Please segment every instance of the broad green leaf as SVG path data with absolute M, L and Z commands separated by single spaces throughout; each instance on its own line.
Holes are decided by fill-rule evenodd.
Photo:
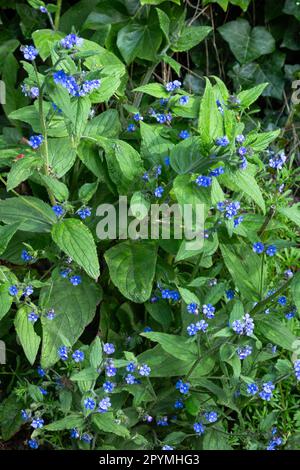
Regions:
M 105 111 L 92 119 L 88 122 L 84 131 L 84 136 L 97 138 L 102 135 L 107 138 L 117 138 L 121 130 L 121 125 L 119 119 L 118 112 L 114 109 L 110 109 Z
M 97 430 L 103 431 L 105 433 L 112 433 L 124 438 L 129 438 L 130 434 L 127 428 L 116 421 L 112 413 L 100 413 L 98 414 L 94 414 L 92 417 L 92 423 L 96 426 Z
M 5 441 L 11 439 L 20 429 L 24 422 L 21 416 L 21 411 L 24 406 L 23 401 L 18 399 L 18 396 L 13 392 L 6 398 L 1 402 L 0 407 L 0 416 L 1 438 Z
M 28 315 L 32 309 L 28 306 L 24 306 L 19 309 L 14 322 L 17 334 L 26 356 L 32 366 L 35 361 L 41 340 L 41 338 L 37 334 L 34 329 L 33 323 L 28 320 Z
M 67 186 L 62 182 L 57 179 L 47 175 L 39 175 L 39 179 L 41 183 L 42 184 L 51 191 L 57 201 L 62 202 L 64 202 L 68 200 L 69 196 L 69 191 Z
M 256 327 L 255 328 L 256 334 L 260 334 L 268 340 L 274 344 L 279 346 L 289 351 L 294 352 L 295 350 L 295 345 L 300 341 L 284 324 L 280 319 L 272 317 L 272 318 L 268 317 L 268 318 L 260 316 L 255 323 Z
M 108 265 L 110 276 L 112 281 L 124 296 L 137 303 L 142 303 L 149 299 L 151 294 L 153 281 L 155 272 L 157 252 L 157 246 L 155 242 L 151 241 L 126 241 L 116 245 L 105 252 L 105 259 Z
M 86 203 L 93 197 L 97 190 L 98 186 L 98 180 L 97 182 L 91 183 L 86 183 L 79 188 L 78 194 L 79 198 L 82 202 Z
M 137 87 L 132 91 L 137 92 L 142 92 L 151 96 L 158 98 L 167 98 L 169 97 L 169 93 L 168 93 L 163 85 L 158 83 L 149 83 L 149 84 Z
M 18 197 L 14 197 L 3 200 L 0 200 L 0 220 L 7 224 L 20 223 L 20 230 L 32 232 L 50 232 L 52 226 L 57 220 L 55 215 L 50 206 L 41 200 L 31 196 L 22 196 Z
M 77 382 L 78 381 L 92 381 L 96 380 L 99 376 L 99 372 L 92 367 L 88 368 L 86 368 L 78 372 L 72 374 L 70 378 L 70 380 Z
M 44 61 L 50 56 L 51 48 L 53 47 L 54 43 L 58 41 L 64 37 L 64 34 L 58 31 L 54 31 L 50 29 L 44 29 L 38 30 L 33 32 L 32 36 L 35 46 L 38 50 L 40 56 Z
M 255 202 L 261 209 L 265 214 L 265 204 L 263 196 L 259 186 L 255 178 L 251 172 L 247 169 L 245 170 L 238 170 L 235 172 L 228 172 L 224 175 L 221 175 L 220 180 L 223 184 L 231 189 L 236 190 L 241 190 Z
M 263 55 L 272 53 L 275 49 L 275 40 L 265 27 L 259 26 L 252 28 L 247 20 L 241 19 L 237 19 L 239 20 L 228 22 L 217 29 L 225 40 L 227 41 L 232 52 L 236 58 L 241 64 L 245 64 L 254 60 Z
M 228 436 L 230 435 L 226 435 L 224 429 L 221 425 L 217 424 L 212 428 L 207 429 L 204 434 L 203 443 L 203 450 L 232 450 L 232 448 L 229 443 L 228 440 Z
M 156 57 L 156 54 L 161 43 L 162 37 L 160 32 L 155 23 L 148 20 L 145 24 L 134 22 L 128 24 L 118 31 L 117 45 L 126 63 L 129 64 L 137 57 L 144 60 L 154 61 Z
M 10 191 L 27 179 L 28 179 L 37 168 L 42 166 L 43 163 L 41 158 L 37 157 L 26 157 L 17 161 L 13 164 L 8 176 L 7 181 L 7 191 Z
M 292 281 L 291 287 L 291 291 L 294 302 L 299 312 L 300 310 L 300 274 L 298 273 L 296 273 Z
M 278 209 L 278 212 L 282 215 L 286 217 L 296 224 L 298 226 L 300 226 L 300 203 L 297 203 L 289 207 L 282 207 Z
M 247 136 L 245 143 L 245 145 L 249 145 L 254 152 L 260 152 L 266 149 L 270 144 L 272 142 L 278 137 L 280 133 L 280 129 L 279 129 L 275 131 L 266 132 L 262 132 L 258 134 L 251 135 L 251 134 Z
M 101 341 L 99 337 L 100 336 L 96 336 L 90 347 L 90 355 L 89 357 L 92 367 L 97 368 L 100 366 L 103 358 L 103 354 Z
M 87 226 L 82 222 L 77 219 L 66 219 L 55 224 L 52 229 L 51 234 L 53 239 L 60 249 L 69 256 L 80 266 L 85 270 L 87 274 L 93 278 L 97 279 L 100 274 L 100 270 L 96 246 L 95 242 L 91 233 Z
M 170 20 L 167 14 L 162 10 L 158 8 L 156 8 L 156 10 L 158 17 L 160 27 L 166 38 L 168 41 L 170 29 Z
M 51 423 L 44 426 L 44 429 L 48 431 L 57 431 L 66 430 L 74 428 L 82 428 L 84 424 L 84 417 L 79 415 L 78 413 L 77 415 L 73 414 L 75 415 L 70 415 L 63 418 L 57 421 L 51 422 Z
M 147 215 L 150 208 L 150 202 L 144 195 L 141 191 L 136 191 L 132 196 L 130 202 L 130 209 L 132 214 L 135 218 L 139 220 L 143 220 Z
M 76 150 L 68 137 L 63 138 L 52 138 L 48 140 L 49 164 L 53 172 L 57 178 L 60 178 L 66 174 L 73 165 L 75 161 L 76 157 Z
M 191 361 L 191 363 L 197 359 L 197 347 L 195 343 L 189 342 L 187 338 L 180 336 L 176 335 L 172 335 L 164 333 L 148 332 L 150 333 L 141 333 L 141 335 L 151 340 L 151 341 L 158 342 L 165 351 L 169 354 L 183 361 Z
M 95 284 L 86 276 L 82 276 L 82 284 L 74 287 L 67 279 L 57 278 L 53 278 L 53 283 L 48 287 L 42 288 L 40 296 L 40 304 L 46 309 L 55 309 L 56 317 L 50 321 L 46 318 L 42 317 L 43 337 L 41 363 L 43 367 L 49 367 L 57 362 L 59 359 L 57 352 L 58 348 L 63 345 L 72 346 L 77 340 L 82 333 L 84 329 L 92 320 L 95 314 L 96 307 L 102 297 L 102 293 L 99 287 Z
M 21 224 L 21 222 L 17 222 L 12 224 L 4 226 L 0 226 L 0 255 L 2 255 L 6 249 L 8 244 L 13 236 L 19 228 Z
M 206 78 L 206 84 L 204 94 L 201 101 L 200 106 L 200 112 L 198 126 L 198 131 L 199 131 L 201 140 L 208 146 L 212 146 L 216 138 L 221 136 L 224 134 L 223 129 L 223 121 L 222 116 L 217 106 L 215 92 L 209 80 Z
M 162 302 L 150 303 L 150 302 L 145 304 L 145 307 L 147 311 L 154 320 L 167 328 L 173 320 L 173 315 L 171 307 L 166 303 Z
M 237 96 L 237 97 L 240 101 L 240 103 L 243 108 L 247 108 L 259 98 L 265 89 L 268 85 L 268 83 L 263 83 L 259 85 L 258 85 L 247 90 L 244 90 L 240 92 Z
M 178 288 L 179 292 L 183 300 L 186 304 L 194 303 L 198 305 L 200 305 L 200 301 L 198 297 L 191 291 L 185 288 Z
M 183 29 L 180 35 L 179 39 L 173 43 L 172 42 L 171 49 L 175 52 L 181 52 L 186 51 L 194 47 L 204 40 L 212 30 L 212 28 L 208 26 L 188 26 Z

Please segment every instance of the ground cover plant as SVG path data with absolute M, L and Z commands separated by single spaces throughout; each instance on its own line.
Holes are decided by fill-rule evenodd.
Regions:
M 299 35 L 300 7 L 297 1 L 262 2 L 246 0 L 225 0 L 193 2 L 146 0 L 60 2 L 49 4 L 33 0 L 1 6 L 1 80 L 0 193 L 0 348 L 1 358 L 0 449 L 68 449 L 261 450 L 300 449 L 299 381 L 300 371 L 299 178 L 299 72 L 296 55 L 300 48 Z M 171 214 L 171 233 L 161 236 L 166 219 L 158 215 L 159 236 L 153 236 L 150 227 L 153 205 L 176 206 L 181 214 L 190 207 L 190 229 L 197 229 L 197 210 L 201 207 L 200 245 L 193 245 L 185 230 L 183 238 L 176 237 L 176 216 Z M 292 27 L 286 30 L 287 17 Z

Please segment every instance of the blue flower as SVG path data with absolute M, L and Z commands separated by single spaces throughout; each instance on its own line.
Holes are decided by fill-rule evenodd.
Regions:
M 73 286 L 77 286 L 81 284 L 82 283 L 82 279 L 80 275 L 74 275 L 70 277 L 69 280 Z
M 92 442 L 93 438 L 93 436 L 87 433 L 83 433 L 80 439 L 80 440 L 88 444 L 90 444 Z
M 162 448 L 162 450 L 174 450 L 174 447 L 168 445 L 164 445 Z
M 208 422 L 213 423 L 217 421 L 218 417 L 218 416 L 217 412 L 213 411 L 205 413 L 205 418 Z
M 158 186 L 154 191 L 154 193 L 155 197 L 160 198 L 161 198 L 164 192 L 164 188 L 162 186 Z
M 30 61 L 34 61 L 38 54 L 38 50 L 32 45 L 27 45 L 29 46 L 21 46 L 21 52 L 22 52 L 25 59 Z
M 218 98 L 216 101 L 216 103 L 217 107 L 220 113 L 223 114 L 224 112 L 224 110 L 222 104 Z
M 30 87 L 25 84 L 22 84 L 21 86 L 21 90 L 24 95 L 32 99 L 34 99 L 38 98 L 39 94 L 39 88 L 35 86 L 34 87 Z
M 197 326 L 198 331 L 206 332 L 206 331 L 208 327 L 208 323 L 205 322 L 205 320 L 201 320 L 196 323 L 196 328 Z
M 245 140 L 245 136 L 241 134 L 236 137 L 236 141 L 238 144 L 242 144 Z
M 82 220 L 86 219 L 86 218 L 91 216 L 91 209 L 89 207 L 85 207 L 80 209 L 77 211 L 77 213 L 80 217 Z
M 237 348 L 237 351 L 236 351 L 240 359 L 243 360 L 248 356 L 251 355 L 252 351 L 252 347 L 248 345 L 244 346 L 246 347 L 241 347 Z
M 279 305 L 284 306 L 287 304 L 287 300 L 286 296 L 280 296 L 277 301 Z
M 135 130 L 135 125 L 131 123 L 129 125 L 128 123 L 127 130 L 129 132 L 134 132 Z
M 248 151 L 246 147 L 241 146 L 240 148 L 239 146 L 238 153 L 241 157 L 244 157 L 247 153 Z
M 32 449 L 37 449 L 39 446 L 39 444 L 37 440 L 35 439 L 29 439 L 28 442 L 28 446 Z
M 294 370 L 297 381 L 300 381 L 300 361 L 299 359 L 295 361 L 294 366 Z
M 168 156 L 164 158 L 164 162 L 166 166 L 170 166 L 170 157 Z
M 125 379 L 126 383 L 132 385 L 130 384 L 135 384 L 136 382 L 136 378 L 131 374 L 127 374 L 125 377 Z
M 180 81 L 176 80 L 172 82 L 168 82 L 165 86 L 166 90 L 169 92 L 173 91 L 181 87 L 181 85 L 182 85 Z
M 60 43 L 63 48 L 67 49 L 71 49 L 75 46 L 81 46 L 83 42 L 83 39 L 78 37 L 76 34 L 70 33 L 72 34 L 67 35 L 65 38 L 61 39 Z
M 66 268 L 60 272 L 60 276 L 63 278 L 67 278 L 68 276 L 72 271 L 70 268 Z
M 28 421 L 30 419 L 30 415 L 28 414 L 26 410 L 22 409 L 24 410 L 21 410 L 21 417 L 23 421 Z
M 143 121 L 144 118 L 139 114 L 141 113 L 135 113 L 133 116 L 133 118 L 136 122 Z
M 142 364 L 144 365 L 139 366 L 138 371 L 139 375 L 143 376 L 147 376 L 146 377 L 150 375 L 151 371 L 151 368 L 146 364 Z
M 169 425 L 168 421 L 168 417 L 166 416 L 164 416 L 157 420 L 157 425 L 163 427 L 165 427 Z
M 64 215 L 65 211 L 63 207 L 59 205 L 55 205 L 51 207 L 53 208 L 52 209 L 55 214 L 58 217 L 62 217 L 60 216 Z
M 208 176 L 203 176 L 201 175 L 197 177 L 195 181 L 198 186 L 207 187 L 211 186 L 212 182 L 212 178 Z
M 235 292 L 231 289 L 227 290 L 226 289 L 225 295 L 226 293 L 226 297 L 228 300 L 232 300 L 235 296 Z
M 42 418 L 37 417 L 32 420 L 31 425 L 34 429 L 39 429 L 43 428 L 44 424 L 44 422 L 43 418 Z
M 234 228 L 235 228 L 243 222 L 244 218 L 243 216 L 240 216 L 234 219 Z
M 157 114 L 156 117 L 157 122 L 161 124 L 165 123 L 167 119 L 165 114 Z
M 42 143 L 43 141 L 43 136 L 41 135 L 34 135 L 30 137 L 28 143 L 33 149 L 38 149 Z
M 134 372 L 136 368 L 136 365 L 132 362 L 131 362 L 126 366 L 126 370 L 129 372 Z
M 253 244 L 252 248 L 255 253 L 260 254 L 264 252 L 265 247 L 263 243 L 261 242 L 257 242 Z
M 80 435 L 77 429 L 76 428 L 72 428 L 70 431 L 70 438 L 73 439 L 78 439 Z
M 196 434 L 201 435 L 205 432 L 205 426 L 200 422 L 193 424 L 193 428 L 196 433 Z
M 162 170 L 162 166 L 160 165 L 156 165 L 158 166 L 154 168 L 154 176 L 157 178 L 160 174 L 161 176 Z
M 209 176 L 213 177 L 217 177 L 223 174 L 224 174 L 224 167 L 221 166 L 217 168 L 212 170 L 211 172 L 210 170 Z
M 190 135 L 188 131 L 186 130 L 181 130 L 179 134 L 179 138 L 183 139 L 184 140 L 190 137 Z
M 275 255 L 277 251 L 277 249 L 275 245 L 269 245 L 266 250 L 266 253 L 269 257 L 270 255 L 270 257 Z
M 203 305 L 202 310 L 203 314 L 208 318 L 210 319 L 214 318 L 215 314 L 214 316 L 215 308 L 210 304 L 206 304 L 208 305 Z
M 21 259 L 26 262 L 29 262 L 33 260 L 33 257 L 29 254 L 27 250 L 22 250 L 21 255 Z
M 285 318 L 289 320 L 295 317 L 296 316 L 296 312 L 294 311 L 290 311 L 292 312 L 289 312 L 285 314 Z
M 175 386 L 176 389 L 179 390 L 180 393 L 184 394 L 188 394 L 190 386 L 190 384 L 188 383 L 184 383 L 182 379 L 181 379 L 179 380 L 178 380 Z
M 187 330 L 187 332 L 189 336 L 193 336 L 197 334 L 198 330 L 195 324 L 191 323 L 193 324 L 188 325 Z
M 270 440 L 268 445 L 266 449 L 266 450 L 271 451 L 276 450 L 276 447 L 282 445 L 282 438 L 278 437 L 275 437 Z
M 225 212 L 225 217 L 229 219 L 229 220 L 236 215 L 237 215 L 238 211 L 240 208 L 240 204 L 237 200 L 236 202 L 231 202 L 226 205 Z
M 105 381 L 107 382 L 104 382 L 103 386 L 102 386 L 105 392 L 108 393 L 112 393 L 116 385 L 115 383 L 109 381 Z
M 195 303 L 191 303 L 187 305 L 187 309 L 188 313 L 197 315 L 198 313 L 198 305 Z
M 229 140 L 227 136 L 222 136 L 224 137 L 220 137 L 216 139 L 216 145 L 221 147 L 225 147 L 229 145 Z
M 29 297 L 34 291 L 33 287 L 30 285 L 28 286 L 26 286 L 23 290 L 23 294 L 25 297 Z
M 41 387 L 39 387 L 39 389 L 42 395 L 44 395 L 44 396 L 48 394 L 48 391 L 45 389 Z
M 226 206 L 225 202 L 223 201 L 219 201 L 221 202 L 218 202 L 216 206 L 218 211 L 223 212 L 225 210 Z
M 85 96 L 95 90 L 99 88 L 101 84 L 101 80 L 97 79 L 93 80 L 87 80 L 84 82 L 83 82 L 79 91 L 79 96 Z
M 256 395 L 258 392 L 258 386 L 254 383 L 250 383 L 252 384 L 248 384 L 247 389 L 247 393 L 251 395 Z
M 65 346 L 61 346 L 58 350 L 58 354 L 61 360 L 66 361 L 68 358 L 68 348 Z
M 242 318 L 241 320 L 235 320 L 232 324 L 232 328 L 237 334 L 242 335 L 251 336 L 254 330 L 254 324 L 253 320 L 250 315 L 247 312 Z
M 147 326 L 143 329 L 143 332 L 150 332 L 154 330 L 150 327 L 148 326 Z
M 105 397 L 99 402 L 98 411 L 98 412 L 103 413 L 107 412 L 110 407 L 112 406 L 109 397 Z
M 47 13 L 48 10 L 47 9 L 45 6 L 40 6 L 39 8 L 40 12 L 45 13 Z
M 186 95 L 182 96 L 179 99 L 180 106 L 181 105 L 186 105 L 189 101 L 189 96 L 184 96 Z
M 109 355 L 114 353 L 115 351 L 115 346 L 111 343 L 105 343 L 103 346 L 103 351 L 107 354 Z
M 96 406 L 96 404 L 95 400 L 91 397 L 87 397 L 84 401 L 84 405 L 85 409 L 90 410 L 94 410 Z
M 46 316 L 48 320 L 52 320 L 54 319 L 56 315 L 54 309 L 52 308 L 53 309 L 49 309 L 46 314 Z
M 270 401 L 273 395 L 273 390 L 276 388 L 270 380 L 269 382 L 265 383 L 262 385 L 262 389 L 259 395 L 262 399 L 266 401 Z
M 274 169 L 281 170 L 283 166 L 287 159 L 287 158 L 282 151 L 281 154 L 280 152 L 276 157 L 275 155 L 271 158 L 269 160 L 269 166 Z
M 46 373 L 44 369 L 40 366 L 37 367 L 37 372 L 40 377 L 45 377 Z
M 184 404 L 182 400 L 180 399 L 179 399 L 175 401 L 174 406 L 175 409 L 182 409 L 184 408 Z
M 9 294 L 13 296 L 16 296 L 17 295 L 19 291 L 17 287 L 18 286 L 13 285 L 9 287 Z
M 244 157 L 241 157 L 241 162 L 239 166 L 239 167 L 241 170 L 245 170 L 247 168 L 248 164 L 246 157 L 242 156 Z
M 77 363 L 79 363 L 83 361 L 85 356 L 83 352 L 79 350 L 75 350 L 73 354 L 72 355 L 73 360 Z
M 39 319 L 39 315 L 33 311 L 31 312 L 27 315 L 28 320 L 32 323 L 34 323 Z
M 112 377 L 116 375 L 117 371 L 117 369 L 114 365 L 114 364 L 111 360 L 109 361 L 111 362 L 107 363 L 106 367 L 105 371 L 106 369 L 106 374 L 108 377 Z

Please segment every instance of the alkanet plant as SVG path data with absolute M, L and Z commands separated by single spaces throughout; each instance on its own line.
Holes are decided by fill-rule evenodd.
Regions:
M 22 367 L 1 412 L 2 437 L 8 439 L 23 426 L 28 432 L 28 446 L 33 449 L 37 447 L 99 449 L 240 449 L 275 448 L 287 445 L 292 432 L 291 423 L 281 419 L 279 404 L 285 386 L 297 394 L 299 375 L 299 278 L 296 224 L 299 220 L 298 205 L 294 204 L 289 188 L 285 191 L 281 174 L 288 163 L 280 138 L 280 129 L 263 131 L 252 119 L 249 110 L 268 85 L 262 84 L 233 95 L 218 77 L 206 78 L 204 94 L 195 95 L 184 89 L 180 80 L 149 82 L 130 90 L 125 66 L 117 56 L 91 40 L 40 29 L 33 34 L 33 43 L 22 48 L 26 77 L 21 89 L 31 103 L 9 114 L 22 130 L 23 137 L 19 145 L 3 144 L 0 153 L 2 193 L 0 204 L 1 235 L 0 300 L 0 323 L 9 333 L 9 344 L 19 343 L 24 353 Z M 205 220 L 204 245 L 197 250 L 190 250 L 186 239 L 132 239 L 98 240 L 96 229 L 99 219 L 97 208 L 101 203 L 117 205 L 119 196 L 127 196 L 132 207 L 137 200 L 149 209 L 151 203 L 203 204 Z M 14 425 L 6 429 L 6 415 L 14 407 Z M 249 416 L 259 424 L 254 432 Z

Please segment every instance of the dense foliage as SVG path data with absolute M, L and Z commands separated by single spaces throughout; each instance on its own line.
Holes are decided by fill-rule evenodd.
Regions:
M 0 338 L 6 348 L 6 364 L 1 365 L 0 437 L 3 447 L 67 449 L 298 449 L 300 445 L 299 383 L 300 379 L 300 339 L 299 210 L 299 140 L 297 128 L 299 113 L 297 87 L 300 11 L 300 3 L 293 0 L 271 1 L 232 0 L 174 1 L 155 0 L 81 1 L 72 6 L 60 1 L 47 5 L 38 0 L 2 4 L 0 38 L 2 89 L 6 92 L 0 124 Z M 191 204 L 194 221 L 198 204 L 203 208 L 204 226 L 202 246 L 192 248 L 188 239 L 177 239 L 173 231 L 167 239 L 144 236 L 152 204 Z M 99 235 L 103 204 L 115 210 L 119 236 L 102 239 Z M 126 238 L 120 227 L 122 213 L 126 212 L 138 235 Z M 123 208 L 119 204 L 119 196 L 128 197 Z

